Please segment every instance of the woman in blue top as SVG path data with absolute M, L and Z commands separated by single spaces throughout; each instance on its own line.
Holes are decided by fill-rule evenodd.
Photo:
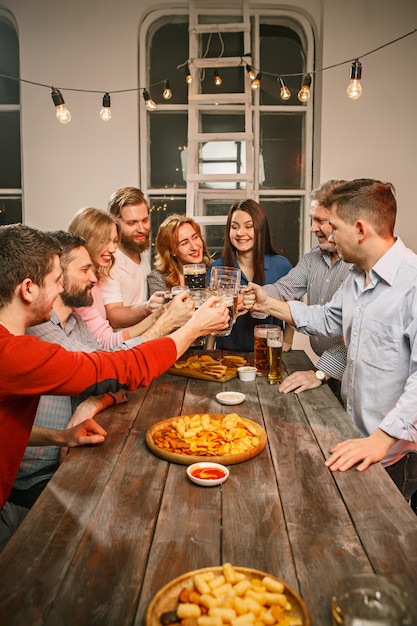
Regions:
M 214 266 L 224 266 L 237 267 L 241 269 L 241 284 L 246 285 L 251 281 L 261 285 L 273 283 L 288 273 L 292 266 L 289 260 L 275 252 L 272 244 L 270 230 L 266 214 L 261 205 L 251 198 L 247 200 L 233 204 L 229 212 L 225 233 L 225 239 L 222 257 L 211 264 L 210 269 Z M 216 338 L 216 347 L 223 349 L 246 351 L 253 351 L 254 340 L 253 331 L 255 325 L 261 323 L 278 324 L 282 326 L 282 322 L 270 316 L 264 320 L 254 319 L 247 313 L 238 317 L 229 336 Z

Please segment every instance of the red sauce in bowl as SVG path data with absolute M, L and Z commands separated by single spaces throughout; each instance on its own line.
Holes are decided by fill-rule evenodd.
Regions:
M 209 480 L 214 480 L 222 478 L 226 475 L 224 471 L 220 468 L 200 467 L 201 468 L 196 468 L 190 473 L 195 477 L 200 479 Z

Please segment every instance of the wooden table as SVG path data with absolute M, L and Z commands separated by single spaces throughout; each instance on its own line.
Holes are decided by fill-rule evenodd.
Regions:
M 184 378 L 166 373 L 147 388 L 131 393 L 128 403 L 107 410 L 98 420 L 108 431 L 107 441 L 100 447 L 73 449 L 0 557 L 0 623 L 6 625 L 90 626 L 94 624 L 114 626 L 142 625 L 150 599 L 167 582 L 187 571 L 227 562 L 266 571 L 286 581 L 301 594 L 310 610 L 313 626 L 331 626 L 330 597 L 337 580 L 351 573 L 374 572 L 385 575 L 407 590 L 411 598 L 413 624 L 417 624 L 417 519 L 380 465 L 375 465 L 365 472 L 331 473 L 323 464 L 330 448 L 340 440 L 356 434 L 348 418 L 327 385 L 301 394 L 281 394 L 262 377 L 250 384 L 234 379 L 224 384 Z M 163 418 L 195 412 L 230 412 L 230 407 L 221 407 L 214 398 L 221 389 L 245 391 L 247 401 L 238 407 L 239 413 L 265 426 L 269 444 L 257 458 L 231 467 L 230 477 L 222 487 L 201 488 L 187 480 L 185 466 L 169 463 L 151 454 L 146 445 L 144 436 L 149 426 Z M 303 352 L 292 352 L 285 356 L 286 370 L 308 369 L 312 366 Z

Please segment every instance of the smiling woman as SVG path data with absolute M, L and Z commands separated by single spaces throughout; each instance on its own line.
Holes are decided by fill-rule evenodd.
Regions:
M 192 218 L 185 215 L 174 214 L 167 217 L 159 228 L 155 242 L 156 251 L 155 262 L 155 269 L 147 276 L 149 292 L 151 294 L 159 290 L 165 290 L 177 285 L 185 285 L 183 270 L 183 265 L 202 263 L 208 269 L 211 261 L 206 244 L 201 233 L 200 227 Z
M 288 273 L 291 268 L 291 261 L 277 253 L 272 244 L 269 224 L 267 216 L 262 206 L 252 198 L 231 205 L 226 225 L 224 246 L 222 257 L 214 262 L 211 267 L 221 266 L 238 267 L 241 271 L 241 285 L 247 285 L 249 281 L 262 285 L 274 282 Z M 224 349 L 249 351 L 253 351 L 254 326 L 260 322 L 248 314 L 237 316 L 236 322 L 229 336 L 216 338 L 216 347 Z M 282 324 L 277 320 L 269 316 L 264 322 L 271 324 Z
M 75 215 L 68 228 L 70 233 L 81 237 L 86 241 L 85 246 L 90 256 L 97 279 L 92 291 L 93 301 L 91 306 L 78 307 L 77 312 L 82 318 L 100 345 L 105 349 L 111 349 L 121 345 L 126 340 L 137 337 L 140 333 L 141 329 L 138 325 L 129 327 L 122 330 L 114 331 L 106 318 L 106 313 L 103 301 L 101 278 L 109 276 L 115 260 L 114 255 L 119 242 L 118 222 L 109 212 L 94 208 L 84 208 Z

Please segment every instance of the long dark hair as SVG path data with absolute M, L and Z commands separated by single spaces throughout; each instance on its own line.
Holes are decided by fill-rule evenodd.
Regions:
M 254 274 L 253 281 L 262 285 L 264 284 L 264 254 L 274 255 L 278 254 L 272 244 L 271 235 L 267 216 L 264 209 L 259 203 L 252 199 L 246 199 L 245 201 L 234 203 L 229 210 L 226 227 L 224 245 L 222 256 L 224 265 L 233 267 L 235 265 L 236 251 L 230 240 L 230 228 L 234 212 L 238 210 L 245 211 L 252 218 L 254 229 L 254 239 L 253 258 Z

